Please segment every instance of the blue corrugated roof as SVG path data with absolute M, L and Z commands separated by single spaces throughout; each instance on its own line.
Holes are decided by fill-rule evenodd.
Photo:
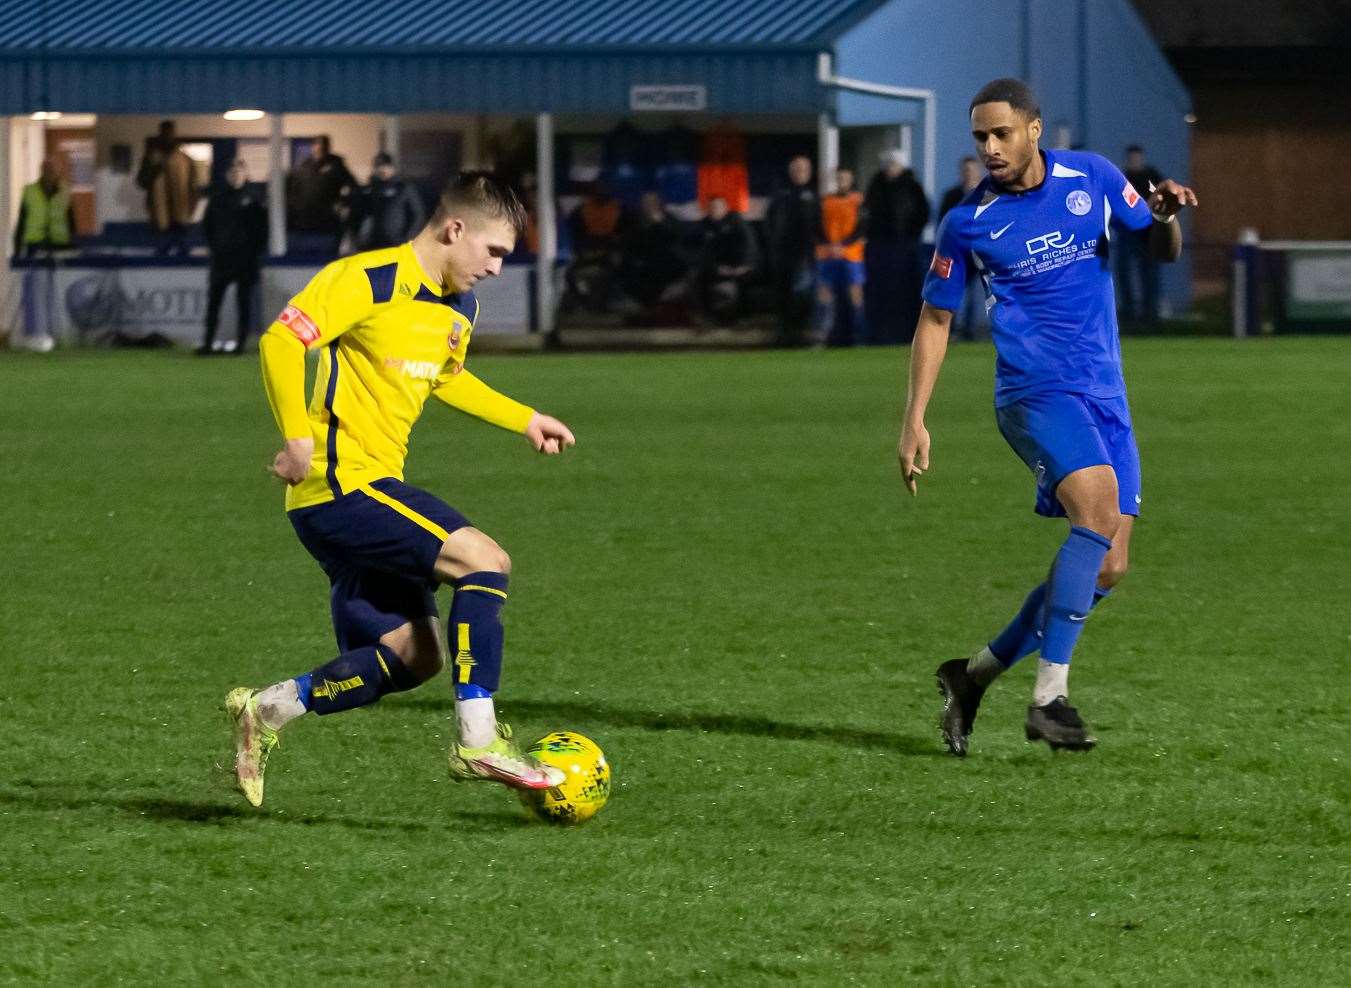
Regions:
M 99 55 L 126 52 L 188 53 L 344 49 L 423 51 L 472 47 L 571 49 L 582 47 L 668 47 L 807 46 L 824 43 L 878 5 L 878 0 L 599 0 L 521 0 L 504 4 L 473 0 L 215 0 L 21 0 L 0 3 L 0 53 L 31 55 L 45 49 L 49 56 L 81 52 Z

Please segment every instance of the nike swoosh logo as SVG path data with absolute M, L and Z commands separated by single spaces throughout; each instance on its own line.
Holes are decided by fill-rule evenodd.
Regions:
M 1002 228 L 996 231 L 990 231 L 990 238 L 993 240 L 997 240 L 1014 224 L 1011 222 Z
M 1070 621 L 1075 622 L 1082 622 L 1086 620 L 1088 616 L 1087 614 L 1082 615 L 1070 614 L 1069 613 L 1068 617 Z

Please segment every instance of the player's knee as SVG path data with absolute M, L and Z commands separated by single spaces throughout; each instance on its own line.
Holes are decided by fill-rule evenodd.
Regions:
M 495 544 L 485 552 L 484 564 L 478 567 L 479 571 L 498 572 L 510 576 L 512 563 L 510 557 L 501 547 Z
M 1124 559 L 1114 559 L 1109 556 L 1102 566 L 1098 578 L 1097 585 L 1103 589 L 1111 589 L 1121 582 L 1128 572 L 1128 562 Z
M 1099 534 L 1110 540 L 1114 538 L 1120 529 L 1121 521 L 1119 510 L 1115 504 L 1104 504 L 1091 507 L 1083 513 L 1076 523 L 1081 526 Z

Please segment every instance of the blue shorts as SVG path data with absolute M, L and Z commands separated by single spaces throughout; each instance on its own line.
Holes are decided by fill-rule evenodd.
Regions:
M 999 428 L 1006 441 L 1035 474 L 1037 490 L 1035 512 L 1048 517 L 1064 517 L 1066 513 L 1054 493 L 1058 485 L 1069 474 L 1092 465 L 1111 465 L 1118 482 L 1120 513 L 1137 517 L 1141 499 L 1141 470 L 1126 396 L 1104 399 L 1064 392 L 1047 392 L 1032 395 L 995 410 Z
M 331 611 L 339 652 L 376 644 L 383 635 L 413 620 L 437 615 L 435 563 L 442 545 L 450 533 L 471 524 L 463 515 L 430 493 L 386 477 L 323 504 L 293 510 L 287 514 L 302 544 L 319 563 L 330 580 Z
M 831 258 L 816 261 L 816 275 L 818 283 L 836 289 L 853 285 L 862 285 L 865 281 L 864 263 L 840 258 Z

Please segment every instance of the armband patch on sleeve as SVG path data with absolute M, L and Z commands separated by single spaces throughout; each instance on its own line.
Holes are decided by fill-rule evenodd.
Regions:
M 1122 193 L 1128 207 L 1133 208 L 1140 202 L 1140 196 L 1128 179 Z
M 288 304 L 278 317 L 278 321 L 287 327 L 307 347 L 320 337 L 320 330 L 311 318 L 303 311 L 294 305 Z
M 952 258 L 942 256 L 936 250 L 931 261 L 930 270 L 936 274 L 941 278 L 946 279 L 950 277 L 952 265 Z

